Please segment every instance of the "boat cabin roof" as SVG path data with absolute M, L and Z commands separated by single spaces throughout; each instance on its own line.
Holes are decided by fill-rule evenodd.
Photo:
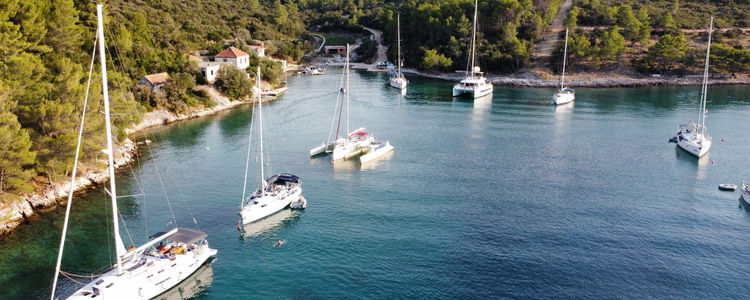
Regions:
M 184 228 L 177 228 L 178 230 L 174 233 L 166 237 L 165 236 L 165 240 L 169 240 L 178 242 L 186 244 L 192 244 L 207 237 L 207 233 L 200 231 L 192 229 Z M 148 237 L 151 239 L 163 235 L 174 229 L 175 228 L 167 228 Z
M 299 177 L 295 175 L 287 173 L 282 173 L 271 176 L 269 179 L 268 177 L 267 183 L 272 184 L 270 183 L 279 184 L 283 184 L 287 182 L 296 183 L 300 182 L 299 181 Z

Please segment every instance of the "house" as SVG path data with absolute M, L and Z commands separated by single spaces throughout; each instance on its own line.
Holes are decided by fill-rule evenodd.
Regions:
M 234 47 L 229 47 L 214 57 L 214 61 L 222 63 L 231 63 L 235 65 L 238 69 L 245 70 L 249 65 L 249 54 L 246 53 Z
M 200 62 L 199 65 L 201 72 L 208 82 L 212 83 L 216 80 L 217 74 L 221 64 L 223 64 L 223 62 Z
M 255 52 L 258 56 L 258 57 L 262 57 L 265 55 L 264 42 L 262 41 L 254 40 L 255 45 L 248 45 L 249 48 Z
M 346 53 L 346 46 L 325 46 L 324 49 L 326 54 L 337 54 L 342 55 Z
M 140 85 L 149 86 L 152 90 L 152 91 L 156 92 L 160 91 L 162 85 L 169 81 L 170 77 L 167 72 L 158 73 L 146 75 L 139 79 L 138 84 Z

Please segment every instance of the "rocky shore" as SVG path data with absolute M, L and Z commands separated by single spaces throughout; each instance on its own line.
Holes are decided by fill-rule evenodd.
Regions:
M 700 85 L 702 81 L 701 75 L 673 76 L 649 76 L 629 75 L 614 73 L 595 73 L 593 74 L 584 74 L 566 75 L 565 80 L 567 86 L 575 88 L 581 87 L 596 88 L 663 86 L 677 86 Z M 559 84 L 559 76 L 547 73 L 522 72 L 511 75 L 487 75 L 487 79 L 495 85 L 506 86 L 548 88 L 556 88 Z M 464 76 L 464 72 L 444 73 L 423 72 L 410 68 L 401 69 L 405 73 L 431 78 L 452 81 L 460 81 Z M 732 78 L 709 78 L 709 85 L 750 84 L 750 77 L 745 74 Z
M 32 219 L 37 213 L 58 205 L 65 205 L 70 189 L 70 181 L 68 177 L 65 181 L 53 183 L 45 187 L 42 191 L 26 195 L 21 200 L 9 205 L 0 206 L 0 237 L 7 235 L 20 225 Z M 233 101 L 223 96 L 211 86 L 199 86 L 198 89 L 205 90 L 217 104 L 216 106 L 199 110 L 186 114 L 179 114 L 163 110 L 156 110 L 146 113 L 138 124 L 133 124 L 130 128 L 126 129 L 126 133 L 131 134 L 148 128 L 209 115 L 241 105 L 254 103 L 250 101 Z M 74 193 L 84 192 L 98 184 L 108 183 L 109 176 L 106 170 L 93 171 L 89 170 L 79 175 L 73 185 Z M 133 162 L 139 148 L 131 139 L 127 139 L 115 147 L 115 157 L 114 162 L 116 170 L 126 167 Z M 263 99 L 264 102 L 274 100 L 278 97 L 268 97 Z

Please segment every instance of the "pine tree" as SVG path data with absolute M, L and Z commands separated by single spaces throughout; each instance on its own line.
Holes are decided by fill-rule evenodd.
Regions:
M 27 130 L 22 129 L 15 115 L 8 111 L 0 112 L 0 141 L 4 141 L 0 146 L 0 202 L 3 198 L 2 193 L 7 190 L 30 191 L 32 188 L 28 181 L 33 174 L 31 169 L 25 169 L 23 166 L 33 164 L 35 157 L 35 153 L 29 150 L 32 145 Z

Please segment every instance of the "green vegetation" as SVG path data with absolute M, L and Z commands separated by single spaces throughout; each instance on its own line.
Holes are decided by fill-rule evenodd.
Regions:
M 348 36 L 344 36 L 331 34 L 321 33 L 316 33 L 326 38 L 326 45 L 340 46 L 348 44 L 352 45 L 356 43 L 356 38 Z
M 214 84 L 217 89 L 223 94 L 233 100 L 238 100 L 242 98 L 252 96 L 252 90 L 253 82 L 248 77 L 247 73 L 237 68 L 233 65 L 227 64 L 222 64 L 217 74 L 216 80 Z
M 79 0 L 1 0 L 0 6 L 0 128 L 0 171 L 0 205 L 31 189 L 30 179 L 35 178 L 39 184 L 56 182 L 70 175 L 88 77 L 88 71 L 94 46 L 96 19 L 94 2 Z M 214 105 L 205 92 L 194 89 L 195 84 L 203 80 L 196 63 L 187 57 L 197 50 L 220 51 L 230 44 L 243 46 L 255 40 L 266 41 L 266 53 L 275 57 L 298 59 L 313 46 L 306 32 L 302 16 L 296 1 L 282 3 L 274 0 L 206 0 L 195 2 L 164 0 L 160 1 L 107 1 L 105 8 L 105 28 L 111 109 L 117 116 L 113 118 L 115 137 L 125 139 L 125 128 L 140 119 L 144 112 L 159 108 L 186 113 L 191 107 Z M 83 169 L 94 165 L 102 147 L 104 125 L 101 116 L 101 90 L 99 69 L 94 67 L 88 102 L 84 142 L 81 153 Z M 172 78 L 157 94 L 135 83 L 143 75 L 167 71 Z M 282 70 L 278 63 L 265 59 L 260 61 L 266 80 L 277 83 Z M 245 88 L 246 78 L 241 84 L 231 86 L 232 97 L 240 97 L 251 93 Z

